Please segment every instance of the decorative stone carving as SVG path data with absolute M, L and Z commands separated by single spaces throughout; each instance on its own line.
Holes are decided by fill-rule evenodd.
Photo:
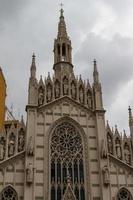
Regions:
M 5 141 L 4 137 L 1 137 L 0 140 L 0 161 L 4 159 L 5 153 Z
M 87 104 L 89 108 L 92 108 L 92 98 L 90 92 L 88 90 L 87 95 Z
M 121 146 L 120 141 L 117 137 L 116 139 L 115 144 L 116 151 L 116 155 L 118 159 L 121 159 L 122 157 Z
M 82 103 L 83 105 L 84 101 L 84 91 L 82 87 L 80 87 L 79 92 L 79 99 L 80 103 Z
M 108 148 L 108 152 L 111 154 L 113 154 L 113 141 L 111 136 L 108 132 L 107 135 L 107 140 Z
M 34 150 L 33 139 L 31 135 L 28 140 L 27 151 L 27 155 L 29 156 L 33 156 L 34 154 Z
M 128 145 L 126 143 L 124 146 L 124 157 L 125 161 L 127 164 L 131 164 L 131 158 L 130 149 Z
M 101 157 L 103 158 L 107 158 L 107 149 L 105 140 L 103 139 L 101 142 Z
M 44 93 L 42 88 L 39 89 L 38 100 L 38 104 L 39 106 L 43 105 L 44 101 Z
M 20 152 L 24 150 L 24 143 L 25 141 L 24 136 L 24 132 L 22 128 L 19 132 L 18 141 L 18 152 Z
M 72 82 L 71 87 L 71 95 L 73 99 L 76 99 L 76 87 L 74 82 Z
M 69 86 L 68 85 L 68 79 L 65 77 L 63 80 L 63 95 L 68 95 Z
M 109 175 L 109 171 L 107 165 L 105 165 L 102 170 L 103 176 L 103 181 L 104 185 L 106 185 L 107 186 L 110 182 Z
M 130 192 L 125 188 L 121 188 L 118 193 L 117 195 L 117 199 L 120 200 L 132 200 L 132 198 Z
M 11 133 L 11 135 L 9 137 L 8 152 L 8 155 L 9 157 L 14 155 L 15 149 L 15 137 L 13 133 Z
M 33 167 L 31 163 L 29 163 L 26 169 L 26 180 L 27 184 L 31 184 L 33 181 Z
M 60 84 L 61 83 L 57 82 L 55 84 L 55 98 L 59 98 L 60 96 Z
M 47 86 L 47 102 L 50 102 L 52 99 L 52 87 L 49 83 Z
M 4 188 L 0 194 L 0 199 L 3 200 L 18 200 L 18 196 L 16 191 L 10 186 L 8 186 Z

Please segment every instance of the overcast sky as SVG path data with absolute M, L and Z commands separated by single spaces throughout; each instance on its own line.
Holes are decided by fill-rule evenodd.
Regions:
M 104 108 L 107 110 L 106 115 L 106 120 L 109 120 L 111 126 L 117 124 L 120 131 L 124 129 L 128 132 L 128 106 L 133 107 L 133 0 L 83 0 L 68 0 L 63 2 L 65 12 L 64 12 L 68 33 L 72 41 L 73 51 L 73 61 L 76 75 L 81 74 L 84 79 L 89 78 L 92 82 L 92 61 L 95 57 L 98 62 L 98 67 L 100 75 L 100 79 L 102 84 Z M 10 109 L 12 103 L 16 118 L 23 114 L 25 115 L 25 106 L 27 103 L 27 97 L 29 73 L 31 62 L 31 56 L 34 51 L 36 55 L 37 71 L 38 78 L 42 73 L 43 77 L 47 76 L 48 71 L 52 72 L 53 60 L 53 49 L 54 39 L 57 34 L 57 26 L 59 18 L 60 0 L 55 0 L 0 0 L 0 66 L 2 67 L 7 83 L 7 104 Z

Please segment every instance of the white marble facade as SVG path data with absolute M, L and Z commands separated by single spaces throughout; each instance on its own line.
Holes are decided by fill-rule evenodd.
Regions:
M 31 71 L 29 82 L 28 99 L 28 103 L 26 107 L 27 115 L 26 128 L 23 121 L 13 121 L 5 125 L 5 129 L 0 136 L 0 200 L 133 200 L 133 120 L 131 109 L 129 107 L 129 116 L 130 136 L 127 136 L 125 132 L 122 137 L 117 128 L 111 130 L 109 124 L 105 125 L 105 112 L 102 100 L 102 88 L 100 83 L 96 60 L 94 61 L 93 84 L 83 80 L 81 76 L 75 78 L 74 67 L 72 63 L 72 46 L 66 30 L 66 26 L 62 8 L 58 28 L 57 38 L 54 43 L 54 63 L 53 67 L 54 73 L 52 77 L 49 73 L 44 81 L 41 75 L 39 82 L 36 78 L 36 71 L 35 54 L 32 58 Z

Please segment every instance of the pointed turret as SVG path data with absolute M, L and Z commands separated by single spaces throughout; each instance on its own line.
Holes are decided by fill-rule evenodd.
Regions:
M 99 84 L 99 74 L 97 68 L 97 61 L 94 59 L 93 63 L 94 61 L 94 69 L 93 74 L 94 84 Z
M 103 110 L 102 94 L 102 90 L 100 81 L 99 80 L 99 75 L 97 67 L 97 62 L 94 58 L 93 64 L 94 63 L 93 78 L 93 86 L 95 98 L 95 108 L 98 110 Z
M 5 114 L 6 108 L 5 104 L 6 96 L 6 83 L 3 72 L 2 71 L 1 66 L 0 69 L 0 130 L 4 128 Z
M 30 69 L 30 74 L 29 83 L 29 87 L 28 104 L 33 104 L 31 105 L 36 104 L 37 104 L 37 91 L 38 83 L 36 77 L 36 67 L 35 58 L 35 54 L 33 53 L 32 57 L 32 61 Z
M 133 121 L 132 110 L 130 106 L 129 107 L 128 109 L 129 113 L 129 124 L 130 134 L 132 142 L 132 146 L 133 144 Z
M 31 78 L 36 78 L 36 67 L 35 58 L 35 54 L 33 53 L 32 57 L 32 61 L 30 70 L 31 74 Z

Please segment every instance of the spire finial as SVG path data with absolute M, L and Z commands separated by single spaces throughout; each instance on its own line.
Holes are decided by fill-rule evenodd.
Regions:
M 95 58 L 93 62 L 94 66 L 93 76 L 94 78 L 94 83 L 99 83 L 99 76 L 97 68 L 97 62 Z
M 60 10 L 60 17 L 63 17 L 64 9 L 63 11 L 63 6 L 64 6 L 62 2 L 60 4 L 61 9 Z
M 35 53 L 33 51 L 32 57 L 31 70 L 31 77 L 34 78 L 36 77 L 36 70 L 35 57 Z
M 132 114 L 132 110 L 130 106 L 129 107 L 128 109 L 129 113 L 129 126 L 132 122 L 132 118 L 133 120 Z

